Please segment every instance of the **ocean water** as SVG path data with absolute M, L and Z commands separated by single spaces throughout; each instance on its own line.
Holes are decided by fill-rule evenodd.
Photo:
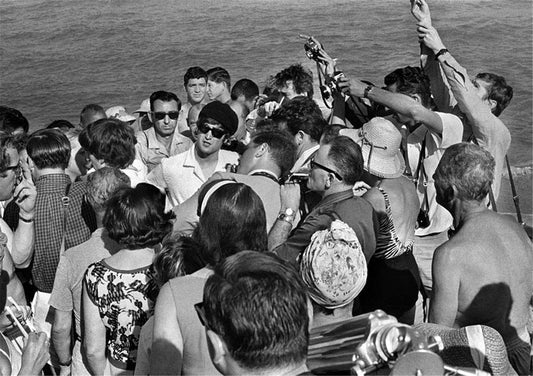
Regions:
M 299 0 L 153 1 L 100 0 L 92 1 L 70 0 L 1 0 L 0 5 L 0 103 L 17 108 L 27 116 L 33 130 L 44 126 L 53 120 L 62 118 L 77 123 L 80 110 L 87 103 L 98 103 L 105 107 L 124 105 L 130 113 L 153 91 L 161 89 L 174 91 L 183 99 L 182 78 L 187 66 L 198 65 L 208 68 L 221 65 L 230 72 L 232 79 L 251 78 L 262 86 L 268 76 L 293 63 L 300 62 L 314 70 L 314 63 L 306 59 L 299 33 L 315 35 L 348 75 L 381 84 L 385 74 L 399 67 L 418 64 L 418 46 L 415 26 L 407 0 L 364 1 L 360 0 Z M 434 23 L 447 47 L 471 74 L 486 71 L 503 75 L 514 88 L 514 98 L 502 116 L 513 137 L 509 158 L 514 166 L 531 168 L 532 162 L 533 79 L 532 74 L 532 0 L 483 1 L 433 0 L 430 4 Z M 531 173 L 521 180 L 531 208 Z

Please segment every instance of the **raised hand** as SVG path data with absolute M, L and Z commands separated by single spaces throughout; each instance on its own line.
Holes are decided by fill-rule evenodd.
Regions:
M 411 12 L 417 21 L 418 24 L 428 27 L 431 27 L 432 23 L 431 22 L 431 17 L 429 7 L 426 0 L 411 0 Z
M 34 212 L 35 203 L 37 194 L 35 186 L 33 182 L 32 176 L 27 164 L 21 164 L 22 174 L 23 177 L 21 182 L 16 186 L 14 193 L 14 197 L 15 201 L 20 208 L 21 213 L 26 219 L 33 218 Z
M 430 49 L 435 53 L 444 48 L 445 47 L 437 31 L 434 27 L 430 26 L 429 27 L 423 26 L 419 24 L 417 28 L 418 35 L 419 41 L 423 43 Z

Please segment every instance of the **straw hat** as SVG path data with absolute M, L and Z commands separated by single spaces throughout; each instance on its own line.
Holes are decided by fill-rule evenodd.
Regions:
M 386 119 L 379 117 L 375 117 L 368 122 L 360 129 L 341 129 L 340 135 L 347 136 L 351 138 L 360 145 L 365 163 L 364 166 L 365 170 L 374 175 L 383 178 L 396 178 L 403 174 L 405 167 L 405 162 L 400 149 L 402 139 L 402 135 L 392 122 Z
M 509 362 L 506 349 L 505 344 L 500 334 L 493 328 L 483 325 L 477 325 L 465 327 L 458 329 L 451 328 L 440 325 L 427 323 L 420 323 L 413 327 L 423 335 L 441 336 L 444 348 L 439 354 L 445 363 L 454 367 L 474 367 L 488 372 L 493 375 L 512 375 L 516 374 Z M 480 334 L 471 335 L 476 332 Z
M 365 257 L 357 237 L 353 229 L 340 220 L 334 220 L 330 229 L 315 232 L 308 247 L 302 253 L 299 265 L 301 278 L 308 287 L 311 298 L 320 305 L 328 309 L 335 309 L 351 303 L 364 287 L 367 277 L 367 267 Z

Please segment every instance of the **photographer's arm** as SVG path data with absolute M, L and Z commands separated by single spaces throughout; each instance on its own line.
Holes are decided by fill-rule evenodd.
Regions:
M 375 102 L 383 105 L 389 108 L 393 111 L 397 113 L 410 118 L 417 123 L 422 123 L 429 129 L 435 133 L 442 134 L 443 126 L 441 118 L 436 113 L 425 107 L 420 102 L 418 96 L 411 97 L 403 94 L 389 92 L 389 91 L 365 84 L 357 79 L 349 79 L 346 77 L 339 78 L 339 86 L 344 92 L 361 98 L 365 97 Z
M 483 101 L 476 92 L 476 88 L 470 80 L 466 69 L 461 66 L 451 54 L 450 52 L 444 52 L 438 57 L 438 61 L 450 85 L 451 90 L 461 111 L 465 114 L 472 129 L 472 131 L 477 140 L 491 147 L 491 143 L 496 142 L 498 137 L 503 137 L 500 133 L 502 130 L 498 122 L 494 122 L 494 115 L 492 114 L 490 101 Z M 425 45 L 435 53 L 444 49 L 446 49 L 436 29 L 432 27 L 418 26 L 419 35 L 423 40 Z

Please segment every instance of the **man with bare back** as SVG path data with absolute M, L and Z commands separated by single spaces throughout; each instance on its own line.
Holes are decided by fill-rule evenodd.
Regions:
M 533 291 L 533 251 L 531 242 L 519 224 L 509 216 L 496 213 L 487 208 L 484 202 L 494 175 L 494 160 L 489 152 L 474 144 L 460 143 L 449 147 L 444 154 L 434 175 L 438 203 L 446 208 L 453 216 L 456 233 L 450 240 L 438 247 L 433 257 L 433 295 L 429 316 L 430 322 L 457 328 L 477 324 L 491 326 L 501 334 L 505 342 L 510 362 L 519 374 L 531 374 L 530 338 L 526 328 L 529 304 Z

